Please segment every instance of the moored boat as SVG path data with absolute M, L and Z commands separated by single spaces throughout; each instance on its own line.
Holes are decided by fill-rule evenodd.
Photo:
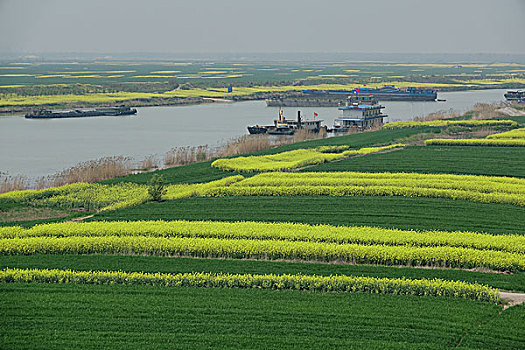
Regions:
M 362 131 L 383 125 L 384 119 L 388 115 L 382 114 L 381 109 L 386 108 L 376 103 L 372 104 L 360 104 L 349 99 L 345 107 L 338 108 L 341 112 L 341 116 L 334 120 L 333 131 L 336 132 L 348 132 L 352 130 L 358 131 Z
M 512 102 L 516 101 L 517 102 L 524 101 L 525 99 L 525 91 L 521 90 L 518 90 L 514 91 L 506 91 L 508 92 L 504 94 L 505 99 Z
M 314 114 L 314 119 L 303 119 L 300 111 L 298 111 L 297 120 L 286 119 L 281 108 L 279 110 L 279 118 L 274 121 L 274 125 L 266 126 L 249 126 L 248 130 L 250 134 L 260 134 L 281 135 L 293 135 L 295 131 L 300 129 L 307 130 L 313 132 L 319 132 L 321 128 L 322 119 L 315 119 L 316 114 Z
M 255 126 L 248 126 L 248 130 L 250 134 L 266 134 L 268 131 L 268 127 L 270 126 L 261 126 L 257 125 Z
M 86 109 L 64 110 L 54 111 L 46 109 L 35 110 L 32 112 L 25 115 L 25 118 L 32 119 L 41 119 L 64 118 L 79 118 L 83 117 L 106 116 L 117 116 L 137 114 L 137 110 L 121 105 L 123 106 L 111 107 L 106 107 L 94 109 Z

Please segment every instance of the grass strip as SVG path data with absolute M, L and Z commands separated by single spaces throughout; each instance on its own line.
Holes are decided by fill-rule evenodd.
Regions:
M 525 147 L 525 139 L 430 139 L 425 141 L 425 145 L 430 146 L 436 145 L 443 146 L 483 146 L 506 147 Z
M 403 121 L 387 123 L 382 127 L 385 129 L 409 128 L 416 127 L 435 127 L 458 126 L 472 127 L 481 126 L 488 126 L 511 127 L 516 126 L 519 124 L 512 120 L 448 120 L 444 120 L 422 121 Z
M 218 274 L 208 273 L 184 273 L 174 274 L 108 271 L 80 271 L 49 269 L 12 269 L 8 268 L 0 271 L 0 282 L 9 283 L 17 282 L 28 283 L 56 283 L 150 285 L 157 286 L 182 287 L 248 288 L 281 290 L 282 289 L 301 290 L 321 292 L 354 292 L 379 294 L 407 295 L 452 297 L 494 302 L 499 302 L 499 295 L 497 290 L 483 285 L 457 281 L 447 281 L 438 279 L 430 280 L 421 279 L 416 280 L 345 276 L 285 275 Z

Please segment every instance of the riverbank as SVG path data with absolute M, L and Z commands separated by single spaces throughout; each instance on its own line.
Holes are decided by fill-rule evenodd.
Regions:
M 162 158 L 167 151 L 179 147 L 206 145 L 213 148 L 246 134 L 248 125 L 271 123 L 278 115 L 278 107 L 266 107 L 265 101 L 249 101 L 237 103 L 209 103 L 181 106 L 139 107 L 136 116 L 79 118 L 73 119 L 30 120 L 18 116 L 0 115 L 0 148 L 10 151 L 0 154 L 1 171 L 10 175 L 23 174 L 33 178 L 51 175 L 71 167 L 80 162 L 121 155 L 132 158 L 138 162 L 147 157 Z M 458 113 L 465 113 L 477 103 L 491 103 L 501 101 L 505 90 L 475 90 L 459 92 L 448 92 L 442 93 L 447 102 L 385 102 L 385 113 L 389 115 L 387 121 L 406 120 L 442 111 L 448 112 L 452 110 Z M 323 123 L 330 126 L 340 114 L 336 107 L 299 108 L 304 116 L 311 117 L 315 111 Z M 285 116 L 295 118 L 298 108 L 283 108 Z
M 183 90 L 173 90 L 160 93 L 125 92 L 121 91 L 109 93 L 96 93 L 77 95 L 44 95 L 34 96 L 0 95 L 0 114 L 4 115 L 17 113 L 24 114 L 39 108 L 68 109 L 106 107 L 122 104 L 133 107 L 182 106 L 215 103 L 223 103 L 264 100 L 274 98 L 282 99 L 296 96 L 303 90 L 351 90 L 360 87 L 364 84 L 329 84 L 237 87 L 230 93 L 224 88 L 211 88 L 203 89 L 199 88 Z M 392 84 L 401 88 L 412 86 L 423 88 L 436 89 L 438 93 L 451 92 L 502 89 L 514 89 L 525 88 L 525 78 L 522 82 L 512 78 L 516 81 L 510 82 L 504 80 L 497 83 L 486 82 L 475 84 L 454 84 L 410 82 L 389 82 L 370 84 L 365 86 L 372 88 L 381 86 L 385 84 Z

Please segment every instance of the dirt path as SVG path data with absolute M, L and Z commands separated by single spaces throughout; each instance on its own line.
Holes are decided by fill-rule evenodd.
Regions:
M 70 219 L 72 220 L 65 221 L 68 222 L 79 222 L 84 220 L 90 218 L 94 217 L 94 215 L 89 215 L 87 216 L 81 217 Z
M 504 306 L 504 310 L 513 306 L 519 305 L 525 303 L 525 293 L 504 292 L 500 292 L 500 298 L 508 302 L 508 304 Z
M 497 109 L 496 111 L 508 116 L 525 116 L 525 112 L 523 111 L 521 111 L 511 107 L 505 107 L 503 108 Z

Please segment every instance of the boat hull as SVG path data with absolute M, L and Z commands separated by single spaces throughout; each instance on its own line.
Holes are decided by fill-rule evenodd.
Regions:
M 267 127 L 261 126 L 249 126 L 248 129 L 249 133 L 252 134 L 267 134 L 268 130 Z
M 285 127 L 277 128 L 273 127 L 268 129 L 268 134 L 271 135 L 292 135 L 295 133 L 295 129 Z
M 25 115 L 25 118 L 30 119 L 52 119 L 75 118 L 93 117 L 100 116 L 112 116 L 133 115 L 137 113 L 136 109 L 125 108 L 127 109 L 118 109 L 96 110 L 78 110 L 62 112 L 42 111 L 35 113 L 30 113 Z

